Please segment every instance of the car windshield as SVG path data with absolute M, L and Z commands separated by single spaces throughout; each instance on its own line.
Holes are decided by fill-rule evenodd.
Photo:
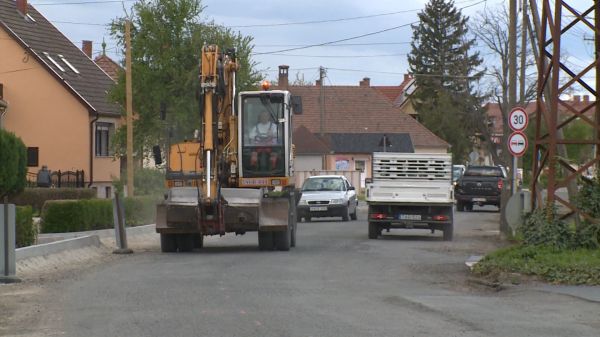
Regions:
M 338 178 L 310 178 L 305 181 L 301 191 L 344 191 L 344 183 L 342 179 Z

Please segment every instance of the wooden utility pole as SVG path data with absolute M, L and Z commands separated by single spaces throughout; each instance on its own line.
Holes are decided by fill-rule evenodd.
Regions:
M 324 86 L 325 68 L 321 66 L 319 69 L 320 99 L 320 135 L 324 137 L 324 113 L 325 111 Z
M 127 128 L 127 196 L 134 196 L 134 180 L 133 147 L 133 124 L 132 111 L 133 107 L 132 100 L 132 77 L 131 54 L 131 22 L 128 18 L 125 23 L 126 56 L 126 110 L 127 118 L 126 116 Z

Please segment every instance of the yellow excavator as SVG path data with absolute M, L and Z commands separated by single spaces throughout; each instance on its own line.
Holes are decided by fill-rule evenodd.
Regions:
M 269 90 L 268 82 L 263 82 L 261 91 L 248 91 L 236 93 L 236 72 L 239 68 L 234 49 L 229 49 L 223 52 L 214 44 L 202 47 L 200 66 L 200 87 L 199 104 L 202 129 L 195 132 L 191 139 L 167 145 L 166 164 L 166 186 L 168 190 L 164 201 L 157 205 L 156 230 L 160 235 L 162 252 L 184 252 L 203 247 L 204 236 L 230 233 L 241 234 L 258 230 L 258 245 L 261 250 L 288 250 L 296 244 L 296 206 L 299 196 L 294 184 L 293 171 L 292 116 L 302 112 L 301 98 L 285 90 Z M 162 156 L 160 149 L 155 147 L 155 160 L 160 164 Z

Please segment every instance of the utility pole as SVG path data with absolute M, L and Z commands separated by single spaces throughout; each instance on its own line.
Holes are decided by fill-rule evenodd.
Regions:
M 528 16 L 527 12 L 528 0 L 522 0 L 521 8 L 522 14 L 521 39 L 520 67 L 520 83 L 519 101 L 522 104 L 526 104 L 525 100 L 526 84 L 525 78 L 526 76 L 526 62 L 527 40 L 527 30 Z
M 324 137 L 324 115 L 325 111 L 324 92 L 324 78 L 326 74 L 326 72 L 325 68 L 321 66 L 319 69 L 319 74 L 320 96 L 320 135 Z
M 127 140 L 127 196 L 132 197 L 134 194 L 134 179 L 133 148 L 133 120 L 132 116 L 133 112 L 132 95 L 132 76 L 131 53 L 131 22 L 128 18 L 125 23 L 126 54 L 126 106 Z
M 510 0 L 509 16 L 509 91 L 508 95 L 509 101 L 509 110 L 512 110 L 516 106 L 517 98 L 516 100 L 517 92 L 517 54 L 516 50 L 517 42 L 517 0 Z M 511 173 L 512 178 L 511 181 L 511 185 L 512 195 L 517 194 L 517 157 L 513 155 L 513 161 Z

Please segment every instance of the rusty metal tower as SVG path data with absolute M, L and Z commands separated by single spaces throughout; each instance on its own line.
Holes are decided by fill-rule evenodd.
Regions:
M 557 195 L 557 191 L 580 177 L 588 168 L 595 167 L 600 171 L 600 109 L 597 92 L 600 87 L 600 0 L 589 1 L 589 8 L 577 10 L 566 1 L 558 0 L 542 0 L 542 12 L 539 22 L 539 38 L 538 81 L 535 123 L 534 161 L 532 187 L 534 206 L 543 207 L 538 177 L 544 172 L 547 177 L 547 202 L 551 204 L 557 202 L 567 207 L 571 211 L 565 217 L 577 212 L 588 219 L 590 215 L 582 214 L 576 207 L 575 203 Z M 579 35 L 581 40 L 581 49 L 574 51 L 578 52 L 585 49 L 582 32 L 588 33 L 594 37 L 595 54 L 592 62 L 576 70 L 561 59 L 561 52 L 564 46 L 566 33 Z M 559 156 L 557 149 L 561 144 L 582 144 L 595 145 L 593 159 L 576 167 L 565 158 Z M 561 131 L 578 119 L 592 126 L 594 132 L 585 139 L 565 139 Z M 560 99 L 573 88 L 587 91 L 593 100 L 577 104 L 570 100 Z M 531 1 L 533 6 L 538 1 Z

